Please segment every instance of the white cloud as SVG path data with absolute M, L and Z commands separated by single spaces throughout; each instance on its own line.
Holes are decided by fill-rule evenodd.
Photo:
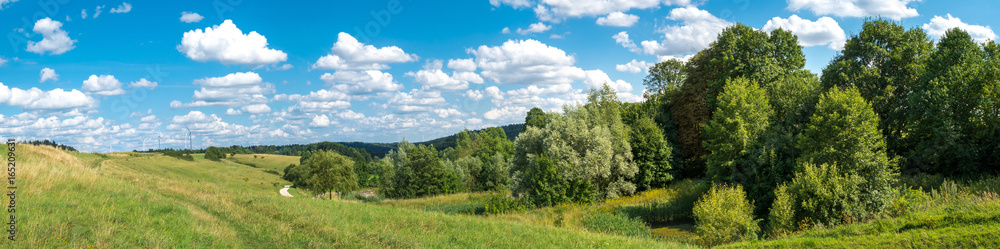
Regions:
M 446 104 L 446 100 L 442 97 L 440 92 L 414 89 L 409 92 L 398 92 L 390 98 L 388 100 L 383 106 L 383 108 L 393 107 L 398 113 L 406 113 L 425 112 L 432 111 L 435 106 L 440 106 Z
M 171 103 L 171 108 L 188 107 L 221 106 L 235 106 L 262 103 L 267 102 L 268 98 L 264 94 L 273 94 L 275 90 L 273 84 L 267 83 L 257 74 L 253 72 L 239 72 L 220 77 L 210 77 L 194 80 L 193 84 L 202 86 L 199 90 L 195 90 L 193 96 L 194 102 L 184 104 L 177 101 Z
M 625 64 L 616 64 L 616 70 L 621 72 L 640 73 L 640 72 L 644 73 L 652 66 L 656 63 L 649 63 L 645 61 L 638 61 L 634 59 L 629 62 Z
M 86 19 L 88 16 L 87 11 L 88 10 L 84 9 L 82 10 L 81 11 L 81 19 Z
M 508 5 L 516 9 L 521 8 L 530 7 L 533 3 L 529 0 L 490 0 L 491 5 L 498 7 L 502 4 Z
M 340 91 L 320 89 L 322 90 L 311 92 L 307 95 L 291 94 L 293 95 L 279 94 L 274 97 L 274 101 L 284 101 L 297 102 L 297 104 L 289 108 L 292 110 L 299 110 L 305 112 L 329 112 L 334 110 L 347 108 L 351 106 L 350 101 L 353 97 Z
M 705 10 L 700 10 L 695 7 L 685 7 L 671 10 L 670 14 L 666 19 L 682 21 L 683 25 L 674 25 L 665 27 L 657 31 L 664 34 L 664 39 L 662 42 L 654 41 L 645 41 L 641 42 L 642 48 L 645 53 L 655 55 L 663 55 L 678 56 L 696 53 L 701 50 L 708 47 L 726 27 L 730 26 L 732 23 L 714 16 Z
M 333 88 L 347 93 L 356 94 L 361 94 L 379 92 L 385 92 L 402 90 L 403 86 L 394 82 L 393 76 L 389 73 L 382 72 L 377 70 L 369 70 L 365 71 L 337 71 L 333 73 L 326 73 L 321 75 L 320 79 L 333 86 Z
M 116 8 L 112 8 L 110 11 L 110 13 L 127 13 L 131 11 L 132 9 L 132 5 L 126 2 L 124 2 Z
M 922 28 L 927 31 L 928 34 L 934 37 L 942 37 L 949 29 L 958 28 L 966 32 L 978 43 L 983 43 L 989 40 L 996 40 L 997 36 L 991 28 L 990 26 L 973 25 L 965 23 L 960 19 L 949 14 L 947 14 L 947 18 L 939 16 L 934 16 L 929 23 L 923 25 Z
M 504 27 L 501 31 L 502 34 L 510 34 L 510 32 L 511 32 L 509 27 Z
M 544 32 L 549 30 L 553 27 L 549 25 L 546 25 L 541 22 L 537 22 L 539 23 L 534 23 L 529 25 L 528 29 L 524 29 L 518 28 L 516 32 L 522 35 L 526 35 L 534 33 L 539 33 Z
M 183 15 L 180 17 L 180 21 L 186 23 L 196 23 L 201 21 L 204 17 L 197 13 L 184 11 L 184 12 L 180 13 Z
M 531 84 L 548 85 L 568 83 L 585 78 L 585 74 L 582 69 L 573 66 L 576 58 L 566 54 L 563 50 L 549 46 L 533 39 L 526 40 L 509 40 L 501 45 L 492 47 L 483 45 L 476 49 L 468 49 L 469 53 L 474 55 L 477 64 L 483 71 L 479 74 L 484 78 L 500 84 Z
M 177 49 L 191 59 L 196 61 L 203 62 L 211 60 L 216 60 L 223 64 L 234 64 L 257 65 L 277 63 L 287 60 L 287 54 L 279 50 L 267 48 L 268 43 L 266 38 L 255 31 L 245 34 L 231 21 L 227 19 L 221 24 L 209 28 L 192 30 L 184 33 L 181 43 Z
M 446 109 L 436 109 L 432 111 L 435 113 L 441 118 L 458 117 L 463 116 L 463 114 L 459 111 L 453 108 L 450 108 Z
M 356 38 L 346 33 L 342 32 L 338 34 L 338 40 L 331 49 L 331 53 L 318 59 L 312 67 L 316 69 L 343 70 L 382 70 L 390 68 L 387 64 L 392 63 L 400 63 L 416 61 L 418 56 L 405 53 L 401 48 L 394 46 L 390 46 L 379 48 L 361 43 Z
M 106 96 L 117 95 L 125 94 L 126 93 L 122 88 L 122 83 L 112 75 L 91 75 L 88 79 L 83 82 L 82 90 L 86 92 L 98 95 Z
M 106 7 L 103 5 L 99 6 L 98 5 L 95 9 L 95 12 L 93 16 L 94 19 L 98 18 L 98 17 L 102 12 L 102 10 Z
M 19 1 L 17 0 L 0 0 L 0 9 L 1 11 L 4 7 L 4 5 L 5 5 Z
M 242 111 L 246 113 L 253 114 L 259 114 L 271 112 L 271 108 L 265 104 L 251 104 L 253 105 L 249 105 L 242 107 Z
M 450 59 L 448 62 L 447 67 L 452 69 L 456 71 L 475 71 L 477 67 L 476 62 L 472 59 Z
M 142 78 L 138 81 L 136 81 L 129 83 L 129 87 L 135 88 L 140 87 L 148 88 L 151 90 L 155 89 L 158 85 L 158 84 L 159 83 L 150 81 L 144 78 Z
M 28 41 L 26 51 L 42 54 L 48 52 L 53 55 L 59 55 L 75 48 L 76 39 L 74 40 L 69 37 L 67 32 L 61 29 L 63 23 L 47 18 L 37 20 L 32 31 L 43 36 L 42 40 L 38 42 Z
M 193 83 L 207 87 L 235 87 L 253 85 L 260 84 L 263 80 L 257 73 L 251 72 L 237 72 L 239 73 L 234 73 L 221 77 L 211 77 L 193 80 Z
M 327 127 L 331 125 L 331 121 L 330 121 L 329 117 L 324 114 L 325 115 L 318 115 L 313 118 L 309 125 L 311 127 Z
M 6 63 L 9 61 L 7 60 L 2 57 L 0 57 L 0 66 L 2 66 Z
M 56 70 L 46 67 L 41 70 L 39 74 L 40 78 L 39 83 L 43 83 L 43 82 L 51 80 L 52 81 L 58 81 L 59 75 L 54 71 Z M 1 62 L 0 62 L 1 65 L 3 63 Z
M 62 111 L 78 113 L 82 111 L 90 110 L 98 106 L 98 101 L 78 90 L 74 89 L 68 91 L 58 88 L 48 91 L 44 91 L 34 87 L 26 90 L 14 87 L 9 87 L 0 82 L 0 104 L 5 104 L 16 107 L 20 107 L 24 110 L 35 110 Z
M 787 9 L 793 11 L 798 11 L 802 9 L 809 9 L 816 15 L 832 15 L 842 17 L 871 17 L 878 16 L 898 20 L 905 18 L 918 16 L 917 10 L 907 6 L 913 2 L 918 2 L 921 0 L 788 0 L 788 5 Z
M 473 72 L 453 72 L 452 77 L 442 71 L 443 63 L 441 60 L 431 60 L 424 65 L 424 69 L 416 72 L 408 72 L 404 75 L 414 77 L 414 81 L 422 85 L 427 89 L 438 90 L 443 90 L 454 91 L 468 89 L 468 82 L 483 83 L 483 79 L 477 74 Z
M 621 45 L 625 48 L 632 52 L 637 53 L 638 53 L 642 52 L 642 50 L 638 48 L 638 46 L 630 39 L 629 35 L 626 31 L 622 31 L 618 33 L 612 36 L 612 37 L 616 42 L 616 43 Z
M 346 110 L 342 112 L 337 114 L 337 116 L 344 119 L 355 120 L 361 119 L 365 117 L 365 115 L 364 114 L 355 112 L 351 110 Z
M 559 22 L 563 19 L 588 16 L 597 16 L 606 15 L 615 12 L 624 12 L 633 9 L 647 9 L 656 8 L 661 5 L 671 5 L 680 6 L 692 4 L 690 0 L 540 0 L 538 4 L 533 9 L 537 17 L 542 21 Z M 498 6 L 502 3 L 516 8 L 525 7 L 523 2 L 513 1 L 500 1 L 493 5 Z
M 243 113 L 242 111 L 233 109 L 234 108 L 228 108 L 226 112 L 227 115 L 242 115 Z
M 596 24 L 604 26 L 625 27 L 629 27 L 633 25 L 638 21 L 639 17 L 635 15 L 630 14 L 626 14 L 620 11 L 616 11 L 618 12 L 613 12 L 604 17 L 597 18 Z
M 487 112 L 483 114 L 483 117 L 488 120 L 509 119 L 512 117 L 522 117 L 526 115 L 528 109 L 524 107 L 513 107 L 507 106 L 502 108 L 494 108 Z
M 483 92 L 479 90 L 472 90 L 470 89 L 461 95 L 474 101 L 478 101 L 482 99 L 484 96 Z
M 801 18 L 796 15 L 793 15 L 786 19 L 775 17 L 770 20 L 764 25 L 763 30 L 769 32 L 781 28 L 789 31 L 796 35 L 800 44 L 805 47 L 821 45 L 828 45 L 829 48 L 835 50 L 841 50 L 846 42 L 846 36 L 844 31 L 835 20 L 829 17 L 822 17 L 814 21 L 806 20 Z

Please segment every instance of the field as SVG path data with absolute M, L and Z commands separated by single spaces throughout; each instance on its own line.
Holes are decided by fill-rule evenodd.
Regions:
M 255 168 L 227 161 L 215 162 L 199 159 L 191 162 L 158 155 L 135 153 L 94 154 L 65 152 L 48 147 L 18 145 L 18 236 L 16 242 L 4 241 L 7 248 L 336 248 L 440 248 L 544 248 L 559 247 L 582 248 L 670 248 L 684 245 L 651 239 L 609 235 L 577 230 L 534 225 L 511 221 L 445 214 L 348 202 L 281 197 L 277 190 L 287 183 L 276 175 L 263 172 L 264 168 Z
M 43 146 L 18 145 L 17 242 L 4 241 L 7 248 L 175 248 L 279 248 L 283 247 L 308 248 L 348 247 L 353 248 L 543 248 L 559 247 L 580 248 L 662 248 L 697 247 L 699 243 L 690 214 L 690 202 L 704 191 L 708 182 L 688 180 L 675 182 L 668 188 L 651 190 L 632 196 L 586 205 L 574 204 L 489 215 L 481 211 L 494 193 L 465 193 L 404 200 L 387 200 L 370 202 L 313 199 L 294 187 L 290 192 L 297 198 L 281 197 L 277 190 L 289 183 L 277 175 L 265 172 L 297 161 L 297 157 L 269 155 L 243 155 L 217 162 L 197 158 L 192 162 L 155 154 L 135 153 L 100 154 L 67 152 Z M 979 181 L 933 183 L 930 191 L 914 190 L 902 192 L 895 202 L 893 214 L 876 220 L 838 226 L 814 228 L 779 238 L 762 238 L 723 246 L 732 248 L 789 247 L 964 247 L 997 248 L 1000 234 L 1000 199 L 994 191 L 1000 184 L 995 177 Z

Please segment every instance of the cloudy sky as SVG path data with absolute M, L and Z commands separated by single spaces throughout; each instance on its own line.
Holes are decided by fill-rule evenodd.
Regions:
M 818 73 L 841 48 L 847 36 L 858 33 L 865 17 L 877 16 L 898 21 L 907 27 L 921 27 L 935 40 L 951 27 L 963 28 L 979 41 L 996 39 L 998 1 L 872 0 L 790 0 L 786 2 L 737 0 L 639 0 L 315 1 L 308 2 L 219 0 L 177 5 L 174 1 L 134 1 L 0 0 L 0 30 L 6 37 L 0 45 L 0 138 L 52 139 L 85 151 L 126 151 L 156 148 L 159 137 L 163 147 L 183 148 L 187 129 L 192 131 L 194 147 L 263 144 L 285 144 L 324 141 L 394 142 L 404 138 L 421 141 L 472 129 L 522 122 L 527 109 L 534 107 L 558 111 L 564 105 L 582 102 L 588 90 L 608 82 L 624 101 L 639 101 L 643 91 L 642 79 L 648 66 L 672 58 L 684 59 L 709 45 L 723 28 L 738 22 L 764 30 L 786 28 L 798 35 L 807 57 L 807 68 Z

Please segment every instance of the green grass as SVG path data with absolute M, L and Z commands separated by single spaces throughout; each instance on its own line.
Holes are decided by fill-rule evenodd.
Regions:
M 4 248 L 345 248 L 624 248 L 651 248 L 680 247 L 684 245 L 645 239 L 601 234 L 584 231 L 549 227 L 498 219 L 455 215 L 350 202 L 281 197 L 274 183 L 287 184 L 277 176 L 231 162 L 213 162 L 200 159 L 191 162 L 163 156 L 123 157 L 75 153 L 70 154 L 50 148 L 22 145 L 18 149 L 19 176 L 18 203 L 18 242 L 2 241 Z
M 227 155 L 227 159 L 240 163 L 243 163 L 253 165 L 263 170 L 273 170 L 277 172 L 284 172 L 284 168 L 291 164 L 299 165 L 299 156 L 291 156 L 267 154 L 238 154 L 234 156 Z

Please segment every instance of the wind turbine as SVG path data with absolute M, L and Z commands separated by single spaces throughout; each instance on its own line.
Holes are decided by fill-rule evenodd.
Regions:
M 192 134 L 191 131 L 187 125 L 185 125 L 185 127 L 188 132 L 188 149 L 190 150 L 192 146 L 192 141 L 191 143 L 192 138 Z
M 146 140 L 150 139 L 147 137 L 145 138 L 144 138 L 140 141 L 142 141 L 142 149 L 145 150 L 146 150 L 146 146 L 145 144 Z

